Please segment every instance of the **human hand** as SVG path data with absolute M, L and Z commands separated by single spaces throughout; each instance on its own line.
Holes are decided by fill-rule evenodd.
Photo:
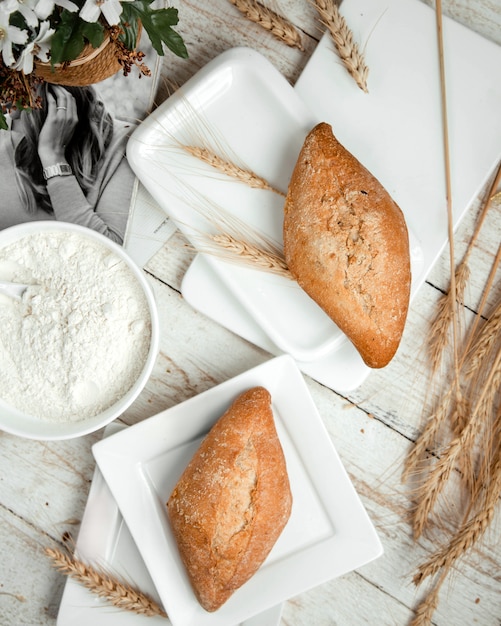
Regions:
M 47 93 L 48 103 L 48 113 L 39 135 L 38 146 L 38 152 L 43 167 L 66 161 L 65 154 L 66 147 L 73 136 L 74 130 L 78 120 L 76 104 L 74 97 L 63 87 L 59 86 L 52 86 L 52 92 Z

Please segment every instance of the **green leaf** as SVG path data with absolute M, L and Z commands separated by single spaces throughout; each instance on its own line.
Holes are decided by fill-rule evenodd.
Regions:
M 4 114 L 0 109 L 0 130 L 8 130 L 8 127 L 6 119 Z
M 149 37 L 153 47 L 160 56 L 164 56 L 163 42 L 173 53 L 183 58 L 188 58 L 188 53 L 183 40 L 179 34 L 170 27 L 178 23 L 178 10 L 172 7 L 161 9 L 152 9 L 148 0 L 135 0 L 137 1 L 123 4 L 130 12 L 134 12 L 141 21 Z
M 138 37 L 139 27 L 137 13 L 130 6 L 131 3 L 123 3 L 123 11 L 121 15 L 121 23 L 124 33 L 120 37 L 120 39 L 129 50 L 133 50 L 136 46 Z
M 51 61 L 52 65 L 76 59 L 83 50 L 88 41 L 95 49 L 102 43 L 104 36 L 104 31 L 103 26 L 99 23 L 89 23 L 80 19 L 77 13 L 71 13 L 65 10 L 61 15 L 61 23 L 52 38 L 51 51 Z
M 102 44 L 104 37 L 104 29 L 101 23 L 98 22 L 94 23 L 90 23 L 81 21 L 81 27 L 79 30 L 84 38 L 91 44 L 93 48 L 98 48 Z
M 183 40 L 181 36 L 173 29 L 169 28 L 164 31 L 162 35 L 162 40 L 171 51 L 178 56 L 182 58 L 188 58 L 188 52 Z
M 153 27 L 159 34 L 161 39 L 173 53 L 182 58 L 186 58 L 189 56 L 183 40 L 179 34 L 175 30 L 171 28 L 172 21 L 172 17 L 168 15 L 169 9 L 164 10 L 159 10 L 151 15 L 151 20 Z M 176 16 L 175 24 L 177 24 L 177 10 L 175 10 Z

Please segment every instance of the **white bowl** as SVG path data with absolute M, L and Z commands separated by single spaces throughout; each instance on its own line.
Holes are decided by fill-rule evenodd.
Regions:
M 100 233 L 85 227 L 69 223 L 56 221 L 34 221 L 3 229 L 0 233 L 0 249 L 25 237 L 39 232 L 68 232 L 87 238 L 105 247 L 125 263 L 136 278 L 145 296 L 150 317 L 151 331 L 149 349 L 142 370 L 134 383 L 123 396 L 105 410 L 96 415 L 78 420 L 64 420 L 52 421 L 27 414 L 0 399 L 0 429 L 22 437 L 40 440 L 59 440 L 73 438 L 91 433 L 107 425 L 124 412 L 137 397 L 147 383 L 157 357 L 159 346 L 159 325 L 157 308 L 152 290 L 142 271 L 131 259 L 122 247 Z

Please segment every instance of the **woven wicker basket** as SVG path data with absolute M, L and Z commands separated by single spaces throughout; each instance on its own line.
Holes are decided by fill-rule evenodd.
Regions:
M 122 67 L 116 58 L 116 48 L 108 35 L 98 48 L 94 48 L 88 43 L 77 59 L 65 64 L 58 64 L 53 68 L 50 63 L 36 62 L 34 72 L 38 77 L 43 78 L 45 82 L 70 86 L 83 86 L 97 83 L 117 73 Z M 137 41 L 139 43 L 142 27 L 139 22 Z

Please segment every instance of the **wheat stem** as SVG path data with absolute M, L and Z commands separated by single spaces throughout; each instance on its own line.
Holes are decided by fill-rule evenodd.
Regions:
M 158 616 L 167 617 L 165 611 L 153 600 L 141 592 L 136 590 L 128 584 L 120 581 L 110 575 L 87 564 L 82 561 L 59 550 L 47 547 L 44 552 L 52 561 L 53 567 L 62 573 L 72 578 L 96 595 L 106 600 L 116 607 L 146 616 Z
M 323 22 L 330 34 L 340 58 L 346 68 L 357 84 L 364 92 L 368 93 L 367 80 L 369 70 L 362 54 L 345 19 L 341 14 L 337 6 L 333 0 L 312 0 Z
M 453 221 L 452 198 L 452 190 L 450 156 L 446 83 L 443 34 L 442 4 L 441 0 L 437 0 L 436 5 L 436 26 L 439 56 L 440 85 L 443 140 L 444 159 L 446 190 L 447 212 L 450 270 L 451 277 L 450 284 L 451 299 L 450 297 L 452 318 L 451 319 L 453 340 L 453 358 L 456 388 L 459 384 L 458 346 L 459 344 L 459 327 L 456 307 L 457 297 L 456 287 L 455 264 L 454 227 Z
M 246 18 L 262 27 L 284 43 L 291 47 L 295 47 L 302 51 L 303 49 L 300 34 L 292 24 L 282 16 L 262 4 L 256 0 L 229 0 Z
M 474 246 L 475 243 L 478 238 L 481 229 L 483 225 L 488 211 L 495 197 L 495 193 L 498 186 L 501 181 L 501 163 L 500 163 L 496 174 L 492 182 L 488 192 L 482 204 L 481 210 L 474 231 L 467 248 L 464 261 L 465 262 Z

